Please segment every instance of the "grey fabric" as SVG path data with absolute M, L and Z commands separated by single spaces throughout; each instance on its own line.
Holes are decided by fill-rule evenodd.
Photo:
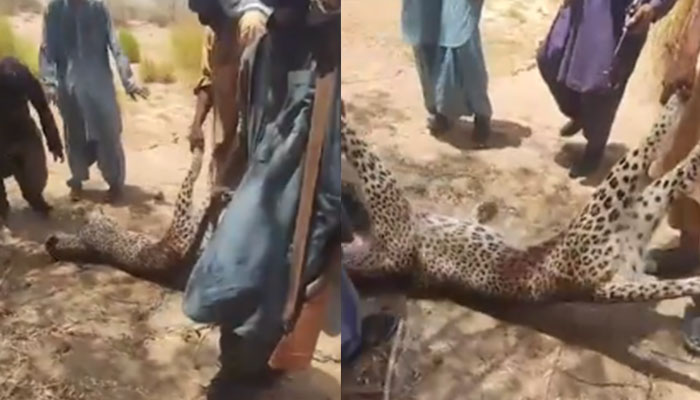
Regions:
M 308 138 L 314 97 L 315 67 L 310 46 L 312 35 L 319 35 L 317 30 L 296 27 L 294 31 L 272 32 L 261 39 L 258 45 L 247 49 L 242 60 L 243 71 L 251 71 L 243 80 L 242 125 L 246 131 L 249 149 L 249 166 L 233 198 L 224 211 L 220 222 L 193 270 L 186 288 L 183 309 L 187 316 L 199 322 L 220 324 L 243 338 L 254 338 L 262 344 L 277 340 L 282 336 L 282 312 L 287 295 L 290 253 L 302 177 L 302 161 Z M 323 255 L 328 242 L 339 235 L 340 193 L 340 83 L 338 79 L 331 120 L 323 153 L 322 167 L 318 184 L 306 265 L 302 281 L 306 284 L 319 275 L 323 266 Z

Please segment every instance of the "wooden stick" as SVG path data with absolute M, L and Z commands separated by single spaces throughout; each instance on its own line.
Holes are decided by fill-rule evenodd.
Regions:
M 399 322 L 392 346 L 388 362 L 383 394 L 383 400 L 391 400 L 391 392 L 392 378 L 394 374 L 396 364 L 396 360 L 398 356 L 398 348 L 401 342 L 403 342 L 404 325 L 404 321 L 402 318 Z
M 312 118 L 309 138 L 305 155 L 302 185 L 293 241 L 292 258 L 290 271 L 289 290 L 283 316 L 284 325 L 287 332 L 291 331 L 293 326 L 297 307 L 301 277 L 306 259 L 306 251 L 315 197 L 316 188 L 320 167 L 322 152 L 329 123 L 331 107 L 333 102 L 336 86 L 337 68 L 335 70 L 317 79 L 316 90 L 312 113 Z

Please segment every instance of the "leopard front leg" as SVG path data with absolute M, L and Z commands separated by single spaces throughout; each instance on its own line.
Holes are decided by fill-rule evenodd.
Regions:
M 379 158 L 348 124 L 343 115 L 341 119 L 341 145 L 342 151 L 357 173 L 361 181 L 361 193 L 371 219 L 371 227 L 373 239 L 384 255 L 382 263 L 385 269 L 392 269 L 391 273 L 402 273 L 407 269 L 411 267 L 418 247 L 412 210 L 408 201 L 392 174 Z

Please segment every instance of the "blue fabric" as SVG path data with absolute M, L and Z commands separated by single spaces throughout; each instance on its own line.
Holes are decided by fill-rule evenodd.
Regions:
M 488 75 L 481 45 L 480 33 L 476 31 L 465 45 L 457 48 L 450 48 L 433 45 L 419 45 L 414 47 L 414 55 L 421 85 L 426 109 L 432 114 L 439 113 L 451 119 L 475 114 L 491 118 L 492 108 L 488 93 Z
M 462 47 L 477 32 L 484 0 L 403 0 L 402 7 L 402 28 L 404 39 L 412 45 L 434 45 L 451 48 Z
M 243 128 L 246 132 L 250 156 L 248 169 L 226 209 L 217 228 L 192 272 L 185 292 L 184 313 L 197 322 L 225 324 L 242 337 L 279 338 L 282 331 L 282 313 L 287 296 L 291 247 L 302 178 L 302 162 L 309 132 L 316 75 L 309 45 L 311 32 L 301 31 L 291 35 L 272 32 L 264 37 L 256 48 L 248 48 L 243 59 L 243 69 L 252 72 L 246 81 L 249 88 L 249 96 L 243 95 L 248 108 L 243 111 Z M 331 237 L 339 234 L 340 194 L 340 97 L 338 80 L 318 185 L 306 264 L 302 281 L 307 284 L 321 273 L 323 251 Z
M 360 348 L 362 343 L 361 326 L 361 321 L 359 313 L 359 298 L 352 283 L 343 268 L 341 278 L 342 319 L 341 330 L 341 360 L 345 361 L 352 358 Z
M 402 27 L 405 40 L 412 45 L 426 108 L 430 114 L 439 113 L 451 119 L 477 114 L 489 118 L 492 114 L 492 107 L 487 93 L 488 79 L 479 29 L 483 0 L 403 0 Z
M 113 27 L 109 11 L 101 0 L 87 0 L 75 6 L 64 0 L 51 0 L 44 17 L 43 40 L 40 53 L 40 67 L 43 84 L 58 92 L 58 105 L 64 121 L 68 160 L 72 175 L 69 185 L 74 186 L 89 178 L 88 169 L 96 161 L 106 181 L 112 186 L 118 188 L 123 185 L 125 177 L 125 161 L 121 141 L 122 124 L 113 81 L 113 76 L 109 61 L 109 51 L 113 56 L 126 92 L 134 91 L 135 85 L 128 59 L 122 50 Z

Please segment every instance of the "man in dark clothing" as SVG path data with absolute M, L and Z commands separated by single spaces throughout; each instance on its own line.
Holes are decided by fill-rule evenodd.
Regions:
M 646 40 L 650 25 L 665 16 L 673 6 L 676 0 L 655 0 L 640 2 L 633 0 L 570 0 L 563 2 L 546 39 L 538 51 L 537 61 L 540 72 L 561 111 L 569 120 L 559 133 L 564 137 L 571 137 L 581 131 L 588 142 L 583 157 L 576 161 L 570 172 L 572 178 L 588 176 L 596 171 L 603 157 L 616 114 L 627 85 Z
M 207 399 L 254 398 L 255 383 L 270 377 L 268 361 L 284 333 L 283 311 L 287 297 L 291 264 L 289 247 L 293 243 L 294 225 L 301 193 L 303 156 L 308 143 L 317 77 L 339 67 L 340 13 L 331 16 L 309 13 L 310 1 L 208 0 L 189 0 L 189 8 L 199 14 L 200 21 L 208 25 L 216 25 L 222 13 L 231 20 L 247 21 L 246 13 L 255 12 L 266 17 L 266 34 L 246 40 L 245 23 L 241 25 L 242 42 L 250 44 L 243 50 L 240 89 L 241 135 L 245 138 L 248 157 L 246 170 L 191 274 L 186 288 L 183 308 L 186 315 L 197 322 L 214 323 L 220 326 L 221 369 L 210 385 Z M 339 82 L 337 78 L 335 92 L 314 199 L 314 209 L 302 279 L 302 287 L 319 277 L 328 265 L 327 250 L 339 242 L 340 180 Z
M 47 183 L 48 175 L 45 156 L 39 132 L 30 114 L 28 103 L 30 101 L 38 114 L 49 151 L 53 154 L 55 161 L 63 161 L 63 146 L 52 114 L 40 83 L 23 64 L 14 58 L 9 57 L 0 60 L 0 222 L 7 218 L 9 207 L 3 179 L 13 175 L 25 199 L 35 211 L 46 216 L 51 209 L 43 196 L 43 191 Z

